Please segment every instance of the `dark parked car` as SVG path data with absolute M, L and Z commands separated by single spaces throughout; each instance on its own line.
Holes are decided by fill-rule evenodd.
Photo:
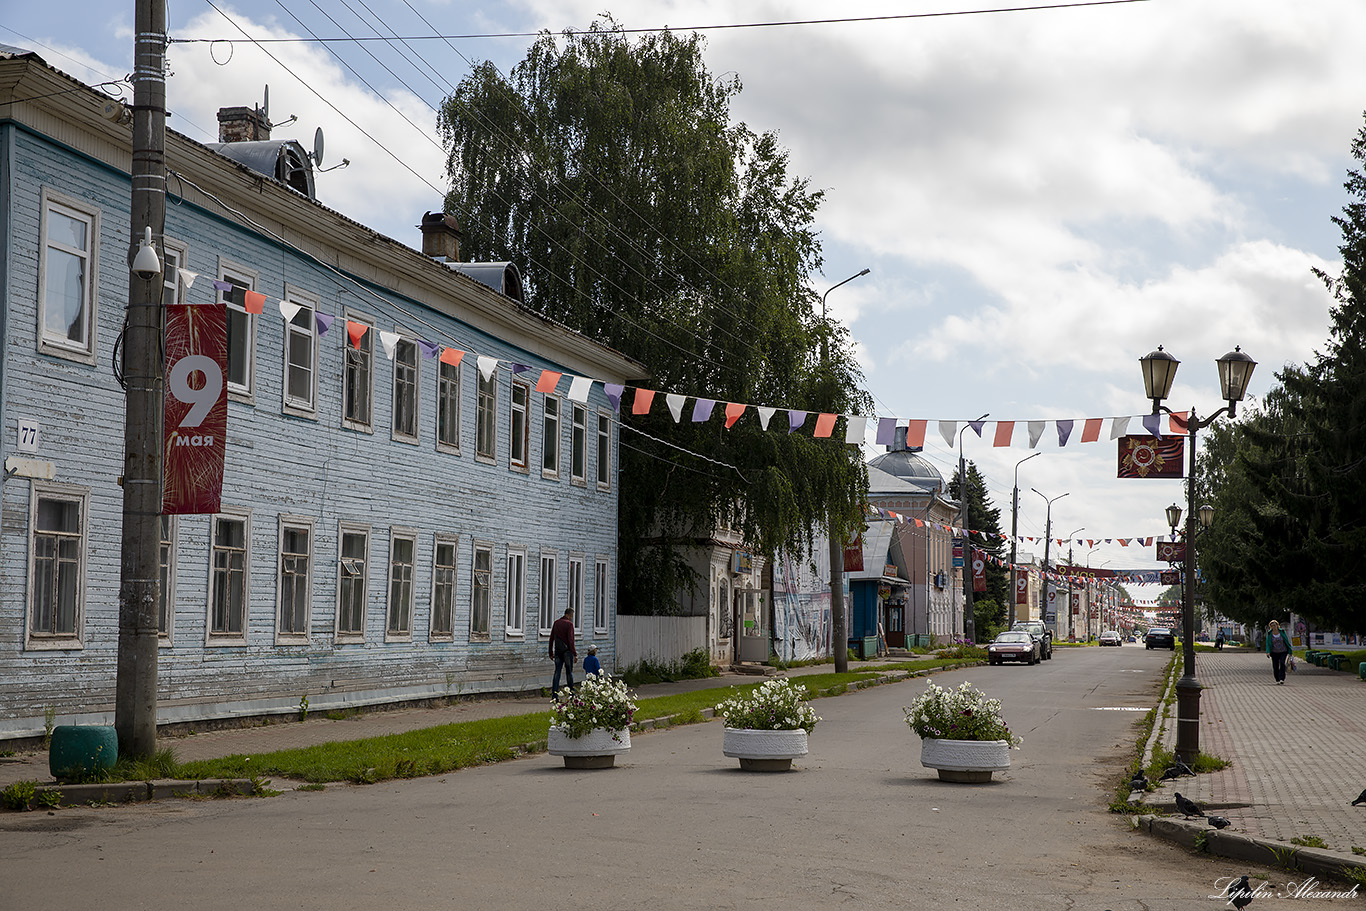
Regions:
M 1176 638 L 1173 629 L 1157 627 L 1149 629 L 1145 637 L 1145 648 L 1150 649 L 1162 647 L 1175 650 Z
M 988 646 L 988 660 L 991 665 L 1001 664 L 1007 661 L 1022 661 L 1031 665 L 1040 661 L 1039 643 L 1026 631 L 1007 631 L 999 634 Z
M 1026 631 L 1038 642 L 1040 656 L 1042 660 L 1052 659 L 1053 644 L 1051 631 L 1042 621 L 1018 621 L 1012 626 L 1011 631 Z

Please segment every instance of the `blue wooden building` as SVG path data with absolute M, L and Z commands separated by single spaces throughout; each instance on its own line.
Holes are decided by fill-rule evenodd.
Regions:
M 253 108 L 222 111 L 224 143 L 208 146 L 167 131 L 168 201 L 163 253 L 168 301 L 228 301 L 228 425 L 221 513 L 163 518 L 158 720 L 163 724 L 296 712 L 303 698 L 313 710 L 537 687 L 549 684 L 548 629 L 565 607 L 576 607 L 581 640 L 597 644 L 604 667 L 613 667 L 617 541 L 617 388 L 644 376 L 641 365 L 531 311 L 522 300 L 521 277 L 512 265 L 460 263 L 458 223 L 440 214 L 423 217 L 421 251 L 379 234 L 314 199 L 312 161 L 297 141 L 269 139 L 269 126 Z M 0 740 L 41 735 L 45 722 L 107 722 L 112 716 L 118 626 L 125 395 L 118 378 L 128 277 L 131 129 L 104 95 L 55 70 L 32 53 L 0 48 L 0 337 L 0 453 L 6 469 L 0 501 Z M 243 304 L 246 289 L 266 299 L 261 313 Z

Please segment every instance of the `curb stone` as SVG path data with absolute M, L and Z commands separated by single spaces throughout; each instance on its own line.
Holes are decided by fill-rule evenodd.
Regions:
M 1201 850 L 1196 843 L 1198 834 L 1205 833 L 1204 852 L 1271 868 L 1288 868 L 1312 875 L 1348 882 L 1355 882 L 1347 871 L 1365 866 L 1363 858 L 1344 853 L 1271 841 L 1219 830 L 1190 821 L 1151 816 L 1141 816 L 1136 818 L 1138 826 L 1149 833 L 1181 845 L 1193 851 Z

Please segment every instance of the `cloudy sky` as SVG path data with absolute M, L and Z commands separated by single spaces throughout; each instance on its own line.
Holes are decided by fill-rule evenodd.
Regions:
M 1164 506 L 1184 499 L 1180 481 L 1119 481 L 1108 420 L 1099 442 L 1058 447 L 1054 420 L 1140 415 L 1148 410 L 1136 359 L 1160 344 L 1182 361 L 1170 406 L 1207 413 L 1221 406 L 1214 360 L 1237 344 L 1259 362 L 1249 398 L 1260 399 L 1284 364 L 1308 361 L 1327 338 L 1328 297 L 1310 270 L 1338 271 L 1337 228 L 1350 147 L 1366 108 L 1366 7 L 1360 0 L 1150 0 L 1027 11 L 932 15 L 990 9 L 978 2 L 674 2 L 638 0 L 618 9 L 597 0 L 501 0 L 494 2 L 331 0 L 178 0 L 170 5 L 173 39 L 222 39 L 216 43 L 173 43 L 168 53 L 170 126 L 198 141 L 215 141 L 219 106 L 259 104 L 269 83 L 271 119 L 300 118 L 275 134 L 310 144 L 316 126 L 326 132 L 325 168 L 347 157 L 352 166 L 318 176 L 320 201 L 414 247 L 420 215 L 441 205 L 444 156 L 433 129 L 439 100 L 479 61 L 491 60 L 507 73 L 540 30 L 584 29 L 605 7 L 627 28 L 688 28 L 843 19 L 864 20 L 707 29 L 707 63 L 713 74 L 736 73 L 745 85 L 734 114 L 756 129 L 778 132 L 794 171 L 828 194 L 818 219 L 826 260 L 818 292 L 867 267 L 872 272 L 831 293 L 829 307 L 852 331 L 880 416 L 930 420 L 925 452 L 948 477 L 957 459 L 936 425 L 990 414 L 981 439 L 964 433 L 964 453 L 980 465 L 1008 532 L 1013 475 L 1030 451 L 1024 422 L 1049 421 L 1037 457 L 1020 468 L 1020 534 L 1044 536 L 1045 496 L 1053 498 L 1053 536 L 1096 540 L 1076 547 L 1076 562 L 1111 568 L 1157 566 L 1150 552 L 1101 540 L 1162 534 Z M 131 70 L 133 3 L 6 3 L 0 42 L 34 48 L 55 66 L 92 83 L 121 79 Z M 403 35 L 404 43 L 254 45 L 245 40 L 310 36 Z M 997 420 L 1019 422 L 1011 448 L 991 445 Z

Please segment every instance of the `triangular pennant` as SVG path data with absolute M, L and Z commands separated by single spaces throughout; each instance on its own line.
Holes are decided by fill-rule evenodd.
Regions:
M 852 445 L 862 445 L 865 439 L 868 417 L 852 415 L 846 417 L 846 443 Z
M 213 283 L 214 288 L 218 291 L 228 293 L 232 291 L 234 286 L 231 282 L 224 280 L 214 280 Z
M 1111 440 L 1119 439 L 1126 435 L 1130 418 L 1126 416 L 1124 417 L 1114 417 L 1110 437 Z
M 971 428 L 980 439 L 982 435 L 982 429 L 985 423 L 985 420 L 977 420 L 968 422 Z
M 529 365 L 514 362 L 511 365 L 511 372 L 513 376 L 532 371 L 534 368 Z
M 996 432 L 993 442 L 993 447 L 1010 447 L 1015 423 L 1014 421 L 997 421 Z
M 913 420 L 908 422 L 907 433 L 907 447 L 911 449 L 923 448 L 927 427 L 928 420 Z
M 440 356 L 440 361 L 451 366 L 455 367 L 459 366 L 465 354 L 463 350 L 448 347 L 443 349 Z
M 639 415 L 648 413 L 656 391 L 636 387 L 633 398 L 633 402 L 632 413 Z
M 686 399 L 685 395 L 670 393 L 665 395 L 666 404 L 676 424 L 681 421 L 682 409 Z
M 184 283 L 187 290 L 191 288 L 199 273 L 197 273 L 185 268 L 178 268 L 177 272 L 179 280 Z
M 1070 419 L 1060 420 L 1055 422 L 1059 443 L 1059 447 L 1065 447 L 1071 434 L 1074 425 L 1074 421 Z
M 1046 421 L 1036 420 L 1028 421 L 1029 448 L 1035 449 L 1046 427 Z
M 767 432 L 770 420 L 777 410 L 777 408 L 765 406 L 756 406 L 762 429 Z
M 957 431 L 957 421 L 939 421 L 938 425 L 941 436 L 948 447 L 953 448 L 955 444 L 955 438 Z
M 568 393 L 568 397 L 570 401 L 582 404 L 586 403 L 591 392 L 593 382 L 591 378 L 579 376 L 575 376 L 572 380 Z
M 604 391 L 615 413 L 620 413 L 620 401 L 624 388 L 624 384 L 604 384 Z
M 820 413 L 817 419 L 813 436 L 816 438 L 827 438 L 831 436 L 834 427 L 838 416 L 831 413 Z
M 348 320 L 346 325 L 348 337 L 354 349 L 360 349 L 362 340 L 370 327 L 365 324 Z
M 335 316 L 321 313 L 315 312 L 315 321 L 317 328 L 318 336 L 324 336 L 328 332 L 335 319 Z
M 281 314 L 287 322 L 292 322 L 294 318 L 303 307 L 299 304 L 284 300 L 280 300 L 279 305 L 279 309 Z
M 535 388 L 538 393 L 547 394 L 553 394 L 562 375 L 562 373 L 546 369 L 542 371 Z
M 741 403 L 727 403 L 725 407 L 725 428 L 730 429 L 744 413 L 747 406 Z
M 390 359 L 393 358 L 400 335 L 397 333 L 381 330 L 379 336 L 385 356 Z
M 717 401 L 710 399 L 697 398 L 695 402 L 692 417 L 692 422 L 706 422 L 710 417 Z
M 794 432 L 803 425 L 809 413 L 805 411 L 788 410 L 789 420 L 789 433 Z
M 876 440 L 876 445 L 890 446 L 894 444 L 896 425 L 896 418 L 879 418 Z
M 1188 433 L 1188 412 L 1172 412 L 1169 416 L 1169 432 L 1174 435 L 1184 435 Z
M 440 354 L 441 346 L 438 344 L 419 339 L 417 343 L 422 352 L 423 359 L 431 359 L 436 357 Z
M 245 290 L 243 303 L 245 311 L 250 314 L 262 314 L 264 311 L 264 306 L 267 299 L 265 295 L 252 290 Z
M 1162 415 L 1160 414 L 1149 415 L 1143 416 L 1142 421 L 1144 427 L 1152 436 L 1160 438 L 1161 434 L 1160 427 Z
M 477 356 L 477 368 L 482 378 L 487 382 L 491 379 L 497 368 L 498 364 L 498 359 L 491 356 Z
M 1099 418 L 1089 418 L 1085 421 L 1081 443 L 1095 442 L 1099 439 L 1099 435 L 1103 424 L 1103 419 Z

